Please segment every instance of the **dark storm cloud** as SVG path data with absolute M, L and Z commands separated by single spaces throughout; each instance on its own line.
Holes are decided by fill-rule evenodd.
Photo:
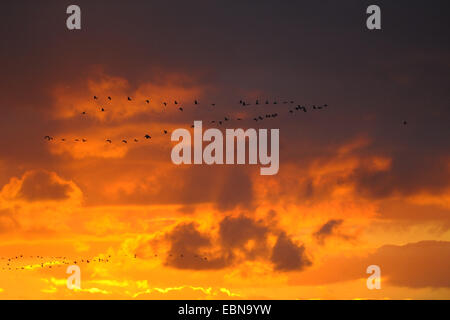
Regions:
M 317 240 L 318 242 L 323 244 L 325 240 L 325 239 L 334 234 L 336 230 L 344 221 L 341 219 L 331 219 L 319 228 L 313 235 Z
M 181 269 L 220 269 L 229 265 L 231 261 L 223 256 L 217 257 L 206 257 L 204 253 L 206 250 L 211 249 L 211 240 L 209 235 L 200 233 L 193 223 L 177 225 L 167 236 L 170 246 L 166 263 L 171 266 Z
M 269 228 L 261 223 L 254 220 L 243 215 L 237 217 L 226 217 L 220 222 L 220 226 L 219 233 L 221 241 L 224 247 L 234 248 L 238 247 L 242 247 L 248 240 L 252 239 L 264 243 L 269 232 Z
M 278 235 L 276 243 L 273 248 L 269 248 L 267 239 L 270 234 L 279 233 L 279 230 L 274 230 L 264 225 L 262 221 L 257 221 L 242 215 L 237 217 L 226 216 L 219 224 L 218 241 L 216 241 L 214 234 L 201 233 L 194 223 L 183 223 L 176 226 L 166 235 L 166 239 L 170 245 L 166 260 L 167 265 L 181 269 L 220 269 L 239 264 L 245 261 L 256 260 L 270 261 L 273 265 L 275 270 L 283 272 L 288 271 L 301 271 L 312 263 L 306 255 L 304 245 L 297 244 L 283 232 Z M 249 248 L 245 247 L 251 240 L 253 245 Z
M 271 259 L 274 265 L 274 269 L 278 271 L 300 271 L 307 267 L 311 265 L 312 263 L 306 255 L 304 245 L 298 245 L 284 233 L 281 233 L 278 237 L 272 252 Z
M 423 155 L 419 150 L 416 152 L 410 152 L 403 154 L 395 154 L 392 163 L 392 167 L 386 171 L 380 171 L 374 172 L 363 167 L 357 169 L 349 179 L 355 182 L 357 191 L 363 196 L 376 199 L 387 198 L 395 195 L 400 196 L 407 196 L 422 192 L 426 192 L 432 194 L 441 194 L 446 192 L 450 186 L 450 168 L 449 164 L 450 156 L 444 157 L 440 155 Z
M 219 223 L 219 236 L 222 248 L 226 252 L 238 251 L 244 253 L 246 259 L 251 260 L 266 256 L 269 250 L 267 242 L 267 238 L 272 230 L 261 221 L 257 221 L 243 215 L 236 217 L 226 217 Z M 252 245 L 246 248 L 246 244 L 252 241 Z
M 68 199 L 70 195 L 69 193 L 73 190 L 69 183 L 62 182 L 55 180 L 55 176 L 48 172 L 39 170 L 40 171 L 33 171 L 25 175 L 23 179 L 21 187 L 17 196 L 29 201 L 63 200 Z

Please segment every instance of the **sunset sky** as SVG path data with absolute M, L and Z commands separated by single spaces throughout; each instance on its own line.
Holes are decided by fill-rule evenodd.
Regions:
M 450 56 L 448 15 L 449 1 L 376 1 L 382 11 L 382 30 L 368 31 L 366 8 L 375 1 L 356 0 L 338 1 L 142 1 L 6 1 L 1 2 L 0 99 L 0 299 L 450 299 Z M 169 134 L 177 128 L 191 129 L 194 120 L 202 120 L 206 128 L 226 116 L 233 119 L 219 128 L 276 128 L 280 130 L 280 170 L 275 176 L 261 176 L 258 165 L 174 165 L 170 157 L 173 145 Z M 81 6 L 81 30 L 66 29 L 66 7 L 72 3 Z M 66 267 L 76 261 L 81 269 L 81 290 L 68 290 Z M 366 268 L 372 264 L 381 267 L 381 290 L 368 290 Z M 254 122 L 254 116 L 277 112 L 277 118 Z M 308 112 L 288 112 L 299 104 L 309 108 Z M 244 107 L 238 102 L 243 99 L 253 105 Z M 329 107 L 312 111 L 312 105 Z

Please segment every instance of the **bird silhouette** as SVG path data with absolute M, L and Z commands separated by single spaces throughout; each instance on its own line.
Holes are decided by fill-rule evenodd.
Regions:
M 53 139 L 53 137 L 47 135 L 43 138 L 46 139 L 48 141 L 54 140 Z
M 138 138 L 137 140 L 135 137 L 134 142 L 138 142 Z
M 127 142 L 127 140 L 123 139 L 122 142 L 126 144 Z
M 130 97 L 127 98 L 129 102 L 130 101 L 133 99 Z
M 101 108 L 101 112 L 104 112 L 106 110 L 103 108 Z
M 151 137 L 151 136 L 147 134 L 143 137 L 146 139 L 150 139 Z
M 169 132 L 167 130 L 163 130 L 164 134 L 167 134 Z
M 148 105 L 150 101 L 147 99 L 146 102 Z
M 181 107 L 178 108 L 180 109 L 178 110 L 183 111 L 183 108 Z
M 99 98 L 96 96 L 93 97 L 95 101 L 96 100 Z
M 195 99 L 194 104 L 197 105 L 198 103 L 197 99 L 196 101 Z
M 106 139 L 106 142 L 111 143 L 113 142 L 109 139 Z
M 108 100 L 112 100 L 112 99 L 109 95 L 108 98 L 107 96 Z

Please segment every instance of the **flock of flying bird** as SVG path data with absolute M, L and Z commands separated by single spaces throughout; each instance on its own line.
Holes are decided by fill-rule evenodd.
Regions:
M 1 270 L 6 271 L 22 270 L 38 268 L 46 268 L 53 269 L 51 268 L 61 267 L 64 265 L 69 265 L 86 263 L 101 262 L 105 263 L 110 262 L 111 256 L 110 254 L 105 258 L 98 258 L 71 260 L 66 257 L 62 256 L 55 256 L 47 257 L 38 255 L 34 256 L 29 256 L 19 255 L 12 257 L 1 257 L 0 260 L 3 260 L 4 263 Z M 31 263 L 30 259 L 36 259 L 39 261 L 33 260 Z
M 113 261 L 113 257 L 109 255 L 102 257 L 71 259 L 64 256 L 42 256 L 38 255 L 34 256 L 24 256 L 23 254 L 11 257 L 0 257 L 0 261 L 3 261 L 0 271 L 16 271 L 38 269 L 50 269 L 64 266 L 65 265 L 79 265 L 97 263 L 109 263 Z M 186 255 L 182 253 L 178 254 L 169 253 L 166 257 L 171 260 L 176 259 L 182 259 L 186 258 Z M 197 254 L 193 254 L 193 258 L 206 262 L 208 261 L 208 257 Z M 139 258 L 136 253 L 133 255 L 125 255 L 124 257 L 135 259 Z M 154 253 L 154 258 L 158 258 L 158 254 Z
M 269 100 L 261 101 L 257 99 L 254 103 L 254 105 L 276 105 L 281 104 L 289 106 L 288 114 L 292 115 L 297 111 L 307 112 L 307 107 L 300 105 L 294 106 L 295 102 L 293 100 L 280 102 L 276 101 L 270 102 Z M 257 122 L 267 119 L 273 119 L 279 116 L 278 112 L 274 113 L 268 113 L 256 116 L 248 119 Z M 219 120 L 210 120 L 211 125 L 217 125 L 219 126 L 233 120 L 230 116 L 225 116 Z M 327 103 L 319 106 L 313 105 L 309 109 L 316 110 L 321 110 L 327 108 Z M 179 101 L 175 100 L 173 103 L 181 113 L 184 109 Z M 252 106 L 252 104 L 244 100 L 240 100 L 239 103 L 242 107 L 247 107 Z M 76 138 L 72 141 L 85 143 L 87 142 L 87 138 Z M 47 135 L 43 138 L 49 142 L 54 140 L 53 136 Z M 98 112 L 107 112 L 104 106 L 98 106 Z M 142 136 L 147 140 L 152 138 L 148 133 Z M 125 138 L 119 142 L 126 144 L 130 141 Z M 110 144 L 114 141 L 108 137 L 105 142 Z M 236 117 L 235 120 L 240 121 L 246 120 L 242 117 Z M 194 105 L 200 105 L 199 100 L 195 98 Z M 132 142 L 139 143 L 139 138 L 133 138 Z M 165 135 L 168 134 L 168 130 L 164 129 L 161 133 Z M 84 110 L 80 115 L 85 116 L 89 113 Z M 166 101 L 161 104 L 165 107 L 169 106 Z M 128 96 L 126 100 L 130 102 L 134 100 Z M 64 142 L 69 140 L 65 138 L 61 138 L 60 141 Z M 144 102 L 149 105 L 151 100 L 147 99 Z M 94 101 L 98 101 L 98 96 L 93 96 Z M 107 96 L 107 100 L 112 101 L 111 96 Z M 210 106 L 214 107 L 217 103 L 211 103 Z M 191 125 L 192 129 L 195 125 Z
M 63 265 L 91 263 L 96 262 L 100 262 L 107 263 L 111 261 L 111 257 L 109 254 L 108 258 L 100 258 L 71 260 L 65 257 L 56 257 L 30 256 L 30 258 L 44 259 L 56 259 L 56 261 L 46 262 L 41 262 L 31 265 L 42 268 L 62 267 Z M 308 112 L 307 107 L 300 105 L 294 106 L 294 100 L 278 102 L 278 101 L 269 102 L 269 100 L 262 101 L 256 100 L 254 105 L 289 105 L 288 115 L 292 115 L 296 112 Z M 30 265 L 24 266 L 18 266 L 12 263 L 15 261 L 26 258 L 22 255 L 10 258 L 0 258 L 8 261 L 2 268 L 2 270 L 20 270 L 29 269 Z M 248 119 L 257 122 L 267 119 L 273 119 L 279 117 L 279 112 L 269 113 L 256 116 Z M 230 116 L 226 116 L 219 120 L 211 120 L 210 123 L 219 126 L 233 120 Z M 179 254 L 168 253 L 168 259 L 181 259 L 188 258 L 183 253 Z M 202 261 L 207 262 L 209 258 L 194 253 L 193 258 Z M 321 110 L 327 108 L 327 104 L 318 106 L 313 105 L 308 109 L 317 110 Z M 178 100 L 174 100 L 173 104 L 177 107 L 180 112 L 185 111 Z M 249 107 L 253 105 L 245 100 L 240 100 L 239 105 L 243 107 Z M 88 139 L 82 138 L 77 138 L 73 141 L 78 142 L 86 143 Z M 106 107 L 98 106 L 98 112 L 107 112 Z M 52 136 L 47 135 L 43 138 L 49 141 L 55 140 Z M 151 139 L 150 133 L 143 135 L 143 139 Z M 236 117 L 235 121 L 242 121 L 247 119 L 242 117 Z M 199 99 L 194 99 L 194 105 L 199 105 Z M 105 139 L 105 143 L 113 143 L 112 139 Z M 121 143 L 128 144 L 128 139 L 122 139 Z M 80 115 L 85 117 L 88 113 L 84 110 Z M 165 135 L 168 134 L 168 130 L 165 129 L 161 132 Z M 162 102 L 164 107 L 168 106 L 168 102 Z M 127 97 L 127 101 L 133 101 L 132 97 Z M 143 102 L 149 104 L 151 100 L 147 99 Z M 93 100 L 98 101 L 98 97 L 94 95 Z M 61 138 L 62 142 L 69 141 L 65 138 Z M 140 142 L 136 137 L 131 141 Z M 107 96 L 108 101 L 112 100 L 111 96 Z M 217 103 L 211 103 L 210 106 L 214 107 Z M 154 258 L 158 258 L 158 254 L 154 254 Z M 137 258 L 136 253 L 133 258 Z
M 31 265 L 44 268 L 60 267 L 64 265 L 100 262 L 107 263 L 111 261 L 111 254 L 106 258 L 81 259 L 75 260 L 71 260 L 64 257 L 47 257 L 48 258 L 57 259 L 56 261 L 48 262 L 41 262 Z M 302 112 L 306 113 L 308 109 L 317 110 L 322 110 L 328 108 L 327 104 L 319 105 L 311 105 L 307 110 L 307 107 L 300 105 L 294 106 L 295 102 L 291 100 L 279 102 L 277 101 L 269 102 L 269 100 L 262 101 L 256 100 L 253 105 L 275 105 L 280 104 L 289 106 L 288 115 L 292 115 L 296 112 Z M 13 262 L 26 258 L 22 255 L 14 257 L 10 258 L 1 257 L 0 259 L 6 261 L 6 263 L 2 268 L 2 270 L 21 270 L 28 269 L 30 265 L 24 266 L 16 266 Z M 248 119 L 257 122 L 264 120 L 276 118 L 279 116 L 278 112 L 259 115 Z M 222 120 L 210 120 L 210 124 L 221 125 L 233 119 L 229 116 L 225 116 Z M 178 101 L 175 99 L 173 103 L 181 113 L 185 110 Z M 172 259 L 176 258 L 181 260 L 185 257 L 183 254 L 175 255 L 171 253 L 167 255 Z M 245 100 L 240 100 L 239 102 L 240 106 L 245 107 L 253 106 Z M 198 255 L 194 255 L 194 258 L 207 262 L 208 258 Z M 84 143 L 88 140 L 84 138 L 77 138 L 73 141 Z M 52 136 L 47 135 L 43 138 L 49 141 L 55 140 Z M 30 256 L 30 258 L 35 258 L 44 260 L 47 258 L 42 256 Z M 143 135 L 143 139 L 151 139 L 150 133 Z M 103 107 L 99 106 L 99 112 L 107 112 L 107 110 Z M 121 143 L 128 144 L 128 139 L 122 139 Z M 236 117 L 235 120 L 240 121 L 246 120 L 243 118 Z M 194 99 L 194 105 L 200 105 L 199 101 Z M 112 139 L 106 139 L 105 143 L 112 143 Z M 88 113 L 84 111 L 80 114 L 85 117 Z M 161 131 L 164 135 L 168 134 L 168 130 Z M 133 101 L 132 97 L 127 97 L 127 101 Z M 149 104 L 151 100 L 147 99 L 143 102 Z M 163 102 L 164 107 L 168 106 L 168 102 Z M 97 101 L 99 97 L 95 96 L 92 98 Z M 67 141 L 67 138 L 61 138 L 61 141 Z M 139 141 L 136 137 L 132 141 L 137 142 Z M 113 99 L 109 96 L 106 98 L 110 101 Z M 217 105 L 214 103 L 210 103 L 212 107 Z M 407 125 L 407 121 L 403 121 L 403 125 Z M 155 253 L 154 258 L 159 257 Z M 136 253 L 133 258 L 137 258 Z

